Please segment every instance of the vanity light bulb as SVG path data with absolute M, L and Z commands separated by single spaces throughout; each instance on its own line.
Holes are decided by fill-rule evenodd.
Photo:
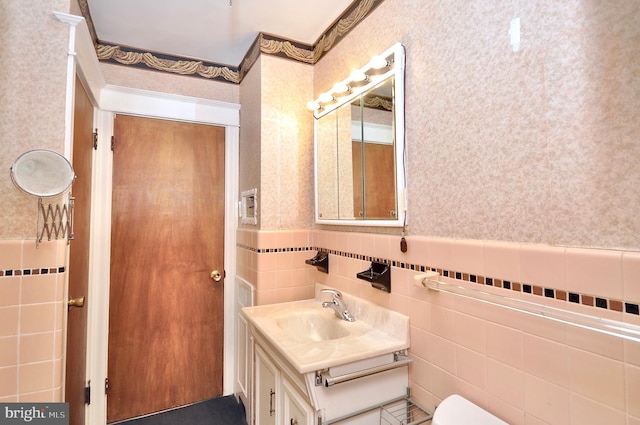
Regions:
M 366 74 L 361 70 L 354 70 L 350 75 L 350 80 L 356 82 L 364 81 L 368 78 Z
M 386 67 L 388 67 L 390 64 L 386 59 L 380 56 L 376 56 L 371 60 L 370 64 L 371 68 L 376 69 L 380 69 Z
M 333 95 L 330 93 L 323 93 L 318 97 L 318 101 L 322 103 L 327 103 L 333 101 L 334 99 Z
M 307 106 L 307 109 L 311 111 L 315 111 L 319 109 L 320 109 L 320 104 L 316 101 L 309 101 L 306 106 Z
M 339 82 L 335 84 L 332 89 L 334 93 L 345 93 L 349 91 L 349 87 L 343 82 Z

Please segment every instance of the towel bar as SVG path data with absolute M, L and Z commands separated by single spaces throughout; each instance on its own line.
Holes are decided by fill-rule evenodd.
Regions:
M 398 354 L 395 361 L 382 365 L 346 374 L 333 377 L 329 377 L 323 378 L 322 371 L 316 371 L 316 386 L 323 385 L 327 387 L 354 380 L 400 367 L 406 366 L 412 362 L 412 359 L 404 355 Z

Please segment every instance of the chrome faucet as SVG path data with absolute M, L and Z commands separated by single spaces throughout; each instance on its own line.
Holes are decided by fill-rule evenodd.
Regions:
M 332 300 L 323 302 L 322 305 L 323 308 L 329 308 L 333 309 L 336 315 L 341 319 L 351 322 L 355 321 L 355 319 L 348 310 L 343 300 L 341 292 L 337 290 L 333 289 L 322 289 L 320 293 L 327 293 L 332 294 Z

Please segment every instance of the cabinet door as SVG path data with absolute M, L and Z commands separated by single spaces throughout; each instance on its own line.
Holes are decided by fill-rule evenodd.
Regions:
M 280 390 L 277 387 L 279 376 L 279 371 L 269 359 L 265 353 L 256 345 L 255 348 L 255 375 L 254 398 L 255 402 L 254 409 L 254 416 L 256 420 L 256 425 L 276 425 L 276 407 L 277 405 L 276 392 Z
M 281 391 L 282 395 L 282 421 L 281 425 L 314 425 L 314 412 L 312 408 L 298 393 L 292 384 L 284 377 L 282 379 Z

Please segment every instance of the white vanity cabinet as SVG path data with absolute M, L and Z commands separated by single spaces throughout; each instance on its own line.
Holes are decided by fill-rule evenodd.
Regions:
M 280 379 L 280 373 L 279 371 L 260 347 L 255 346 L 255 362 L 254 369 L 255 373 L 254 398 L 254 412 L 256 424 L 265 425 L 276 425 L 277 400 L 276 397 L 280 392 L 278 386 Z
M 408 385 L 408 365 L 410 361 L 405 354 L 409 344 L 409 328 L 408 317 L 361 300 L 345 295 L 348 304 L 358 315 L 355 321 L 342 320 L 332 311 L 323 307 L 322 302 L 317 299 L 243 308 L 242 313 L 248 322 L 251 341 L 249 351 L 252 382 L 248 409 L 249 425 L 347 425 L 378 423 L 375 419 L 355 420 L 365 412 L 380 415 L 382 405 L 394 400 L 406 400 Z
M 296 387 L 285 371 L 281 370 L 277 365 L 275 360 L 262 348 L 256 344 L 254 369 L 255 379 L 254 392 L 254 408 L 255 425 L 314 425 L 314 410 Z
M 281 411 L 284 425 L 314 425 L 315 414 L 313 409 L 294 387 L 292 383 L 284 377 L 281 382 L 282 404 Z

